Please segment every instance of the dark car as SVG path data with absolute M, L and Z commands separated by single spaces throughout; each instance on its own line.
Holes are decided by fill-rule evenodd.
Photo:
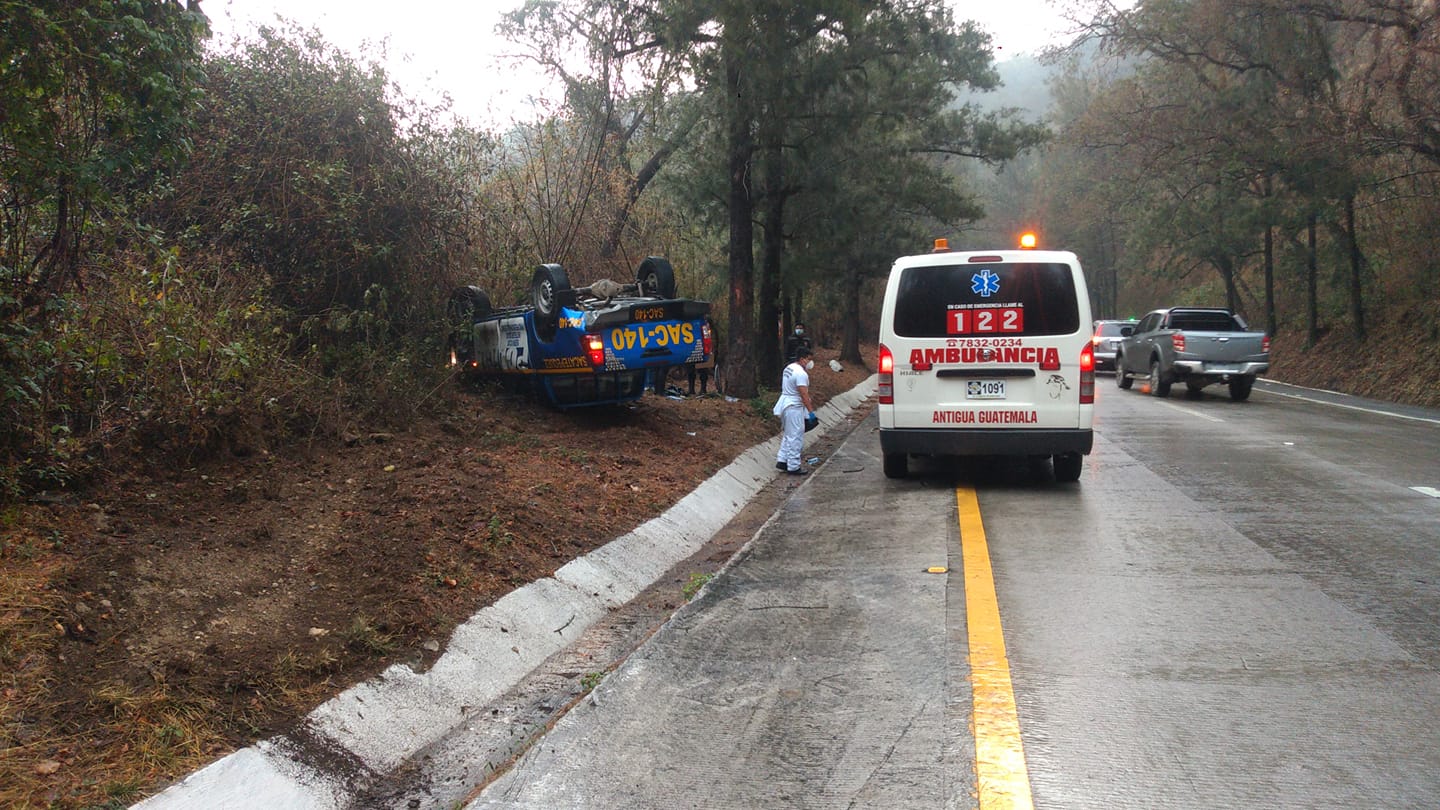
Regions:
M 1127 326 L 1134 327 L 1138 322 L 1133 319 L 1128 320 L 1098 320 L 1094 322 L 1094 329 L 1092 340 L 1096 371 L 1114 371 L 1116 352 L 1122 338 L 1122 328 Z

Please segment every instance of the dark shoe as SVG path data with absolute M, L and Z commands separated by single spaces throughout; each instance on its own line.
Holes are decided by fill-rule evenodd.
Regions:
M 781 461 L 777 461 L 775 465 L 776 469 L 783 471 L 787 470 L 787 466 L 786 462 Z
M 795 470 L 791 470 L 787 469 L 786 473 L 790 475 L 794 475 L 801 476 L 810 474 L 809 470 L 802 468 Z

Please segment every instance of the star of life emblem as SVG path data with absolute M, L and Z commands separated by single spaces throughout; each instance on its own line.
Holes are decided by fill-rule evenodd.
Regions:
M 1000 288 L 1000 281 L 998 276 L 987 268 L 972 276 L 972 292 L 986 298 L 998 293 Z

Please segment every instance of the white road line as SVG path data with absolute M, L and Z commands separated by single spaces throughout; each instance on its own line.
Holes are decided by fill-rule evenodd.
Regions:
M 1189 415 L 1201 418 L 1216 423 L 1223 423 L 1225 420 L 1219 417 L 1162 400 L 1161 404 Z
M 1295 399 L 1303 401 L 1373 414 L 1387 416 L 1414 421 L 1440 425 L 1440 419 L 1415 416 L 1403 414 L 1367 407 L 1343 404 L 1305 396 L 1273 390 L 1268 387 L 1260 390 L 1264 393 Z M 1322 390 L 1320 389 L 1307 389 L 1297 386 L 1291 386 L 1307 390 Z
M 1421 494 L 1434 498 L 1440 498 L 1440 490 L 1432 487 L 1418 486 L 1412 486 L 1411 489 Z

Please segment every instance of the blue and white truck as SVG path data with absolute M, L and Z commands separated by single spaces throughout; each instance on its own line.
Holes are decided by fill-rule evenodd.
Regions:
M 532 275 L 530 304 L 495 309 L 484 291 L 472 285 L 453 290 L 447 309 L 452 328 L 449 340 L 449 361 L 466 380 L 489 379 L 540 392 L 552 405 L 562 408 L 621 403 L 641 398 L 650 380 L 662 379 L 668 368 L 704 362 L 713 356 L 713 337 L 707 322 L 709 302 L 677 297 L 674 271 L 667 259 L 650 256 L 639 264 L 635 282 L 627 284 L 604 279 L 583 287 L 571 287 L 567 272 L 558 264 L 541 264 Z

